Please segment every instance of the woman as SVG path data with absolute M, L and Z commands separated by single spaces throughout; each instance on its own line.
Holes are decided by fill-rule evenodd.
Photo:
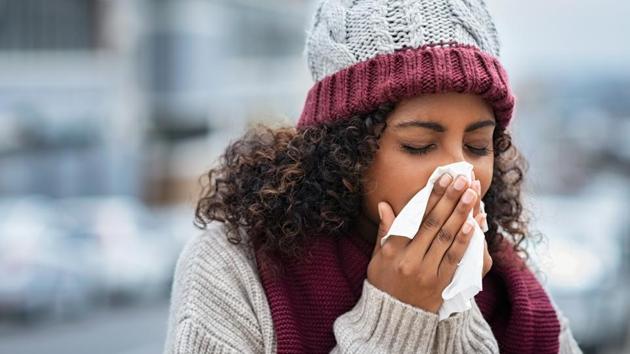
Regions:
M 330 0 L 320 2 L 307 38 L 305 51 L 314 82 L 296 127 L 273 128 L 258 126 L 228 146 L 219 165 L 207 173 L 207 183 L 196 208 L 196 224 L 206 230 L 189 241 L 179 258 L 173 288 L 166 353 L 252 352 L 469 353 L 580 353 L 567 322 L 529 268 L 523 242 L 530 238 L 520 196 L 526 163 L 512 142 L 508 130 L 515 102 L 506 74 L 499 61 L 499 43 L 496 30 L 483 1 L 443 1 Z M 487 224 L 482 291 L 475 296 L 472 308 L 438 321 L 442 291 L 449 283 L 470 239 L 472 225 L 464 221 L 472 209 L 477 224 Z M 381 246 L 380 241 L 400 210 L 425 184 L 436 167 L 464 160 L 473 165 L 474 181 L 446 174 L 435 184 L 420 228 L 414 239 L 392 236 Z M 479 213 L 482 199 L 488 216 Z

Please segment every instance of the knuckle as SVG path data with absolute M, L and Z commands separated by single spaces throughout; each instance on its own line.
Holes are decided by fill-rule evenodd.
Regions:
M 445 259 L 447 263 L 451 265 L 455 265 L 459 262 L 459 258 L 456 253 L 451 250 L 449 250 L 445 255 Z
M 415 272 L 415 266 L 409 261 L 404 259 L 397 263 L 396 269 L 397 273 L 406 277 L 408 277 L 412 276 Z
M 435 215 L 429 214 L 422 224 L 422 227 L 426 229 L 431 230 L 439 228 L 441 224 L 439 220 Z
M 395 247 L 392 242 L 388 242 L 386 241 L 384 245 L 381 248 L 381 253 L 384 258 L 390 259 L 394 257 L 396 253 Z
M 453 237 L 453 233 L 446 229 L 447 228 L 442 228 L 438 231 L 437 236 L 438 240 L 442 241 L 443 242 L 449 243 L 452 241 Z
M 461 245 L 465 245 L 469 242 L 470 236 L 466 234 L 463 231 L 459 233 L 456 238 L 456 242 Z

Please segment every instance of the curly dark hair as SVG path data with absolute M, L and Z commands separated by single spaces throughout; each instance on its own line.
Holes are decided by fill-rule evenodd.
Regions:
M 391 102 L 382 105 L 372 112 L 332 123 L 302 128 L 288 127 L 273 128 L 260 124 L 253 126 L 239 139 L 230 143 L 220 158 L 219 164 L 201 177 L 202 191 L 195 212 L 195 225 L 204 230 L 213 219 L 227 224 L 229 242 L 239 243 L 241 239 L 238 228 L 245 230 L 251 245 L 276 254 L 299 256 L 308 237 L 319 234 L 339 237 L 347 233 L 360 212 L 363 189 L 362 176 L 372 161 L 378 146 L 378 139 L 387 125 L 385 120 L 396 104 Z M 515 251 L 525 260 L 529 256 L 521 243 L 529 237 L 528 222 L 521 200 L 521 189 L 528 163 L 513 144 L 509 132 L 497 126 L 493 134 L 494 166 L 492 184 L 483 199 L 488 218 L 486 237 L 490 254 L 498 250 L 504 240 L 510 238 Z

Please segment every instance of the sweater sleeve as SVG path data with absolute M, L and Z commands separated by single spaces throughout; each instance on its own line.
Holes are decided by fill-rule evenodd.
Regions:
M 258 280 L 254 260 L 245 247 L 229 244 L 221 230 L 199 235 L 188 242 L 181 253 L 175 270 L 171 296 L 171 301 L 164 354 L 239 353 L 276 353 L 277 346 L 272 318 L 262 286 Z M 442 321 L 438 321 L 438 315 L 400 301 L 370 284 L 366 279 L 363 284 L 362 295 L 352 309 L 337 318 L 333 325 L 333 330 L 337 344 L 332 353 L 372 352 L 381 353 L 417 352 L 430 353 L 498 353 L 497 346 L 490 328 L 483 318 L 475 302 L 470 310 L 455 314 Z
M 474 301 L 471 309 L 454 315 L 438 322 L 438 315 L 405 303 L 375 287 L 366 279 L 363 284 L 363 292 L 357 304 L 349 311 L 338 317 L 334 322 L 333 329 L 337 344 L 330 353 L 421 353 L 498 353 L 498 346 L 490 327 L 483 318 L 479 309 Z
M 223 234 L 208 232 L 189 240 L 180 254 L 174 273 L 166 337 L 163 354 L 247 353 L 273 353 L 275 349 L 271 319 L 262 290 L 257 286 L 245 252 L 239 251 L 240 245 L 228 245 Z

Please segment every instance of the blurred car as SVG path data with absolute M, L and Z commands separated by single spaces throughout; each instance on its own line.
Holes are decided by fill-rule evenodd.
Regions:
M 164 230 L 167 230 L 180 248 L 196 233 L 202 231 L 193 224 L 195 216 L 195 207 L 184 204 L 176 204 L 174 205 L 155 207 L 151 209 L 154 214 L 159 220 L 163 222 Z
M 69 228 L 76 238 L 83 239 L 92 244 L 91 256 L 99 270 L 97 276 L 101 294 L 109 300 L 120 301 L 163 297 L 170 285 L 172 270 L 176 261 L 178 246 L 162 222 L 138 200 L 132 197 L 120 196 L 104 196 L 102 197 L 78 197 L 61 199 L 57 203 L 57 208 L 67 217 L 73 220 L 73 226 Z
M 531 254 L 542 273 L 542 280 L 560 309 L 570 319 L 570 326 L 576 339 L 585 352 L 622 345 L 627 338 L 630 321 L 630 304 L 628 300 L 630 296 L 628 254 L 629 221 L 627 217 L 630 206 L 627 187 L 616 185 L 611 181 L 600 180 L 591 185 L 583 194 L 572 196 L 544 195 L 534 196 L 535 214 L 535 228 L 545 235 L 545 242 L 537 247 Z
M 193 224 L 195 211 L 194 207 L 184 204 L 176 204 L 157 207 L 151 209 L 153 213 L 162 223 L 163 229 L 169 233 L 174 242 L 172 250 L 177 257 L 187 241 L 198 232 L 203 232 Z M 171 286 L 173 279 L 175 267 L 175 263 L 172 263 L 171 278 L 166 291 L 167 296 L 170 296 Z
M 51 315 L 58 318 L 81 315 L 91 306 L 95 287 L 92 271 L 84 254 L 80 253 L 76 242 L 69 238 L 47 198 L 36 196 L 0 200 L 0 314 L 30 320 L 43 315 Z

